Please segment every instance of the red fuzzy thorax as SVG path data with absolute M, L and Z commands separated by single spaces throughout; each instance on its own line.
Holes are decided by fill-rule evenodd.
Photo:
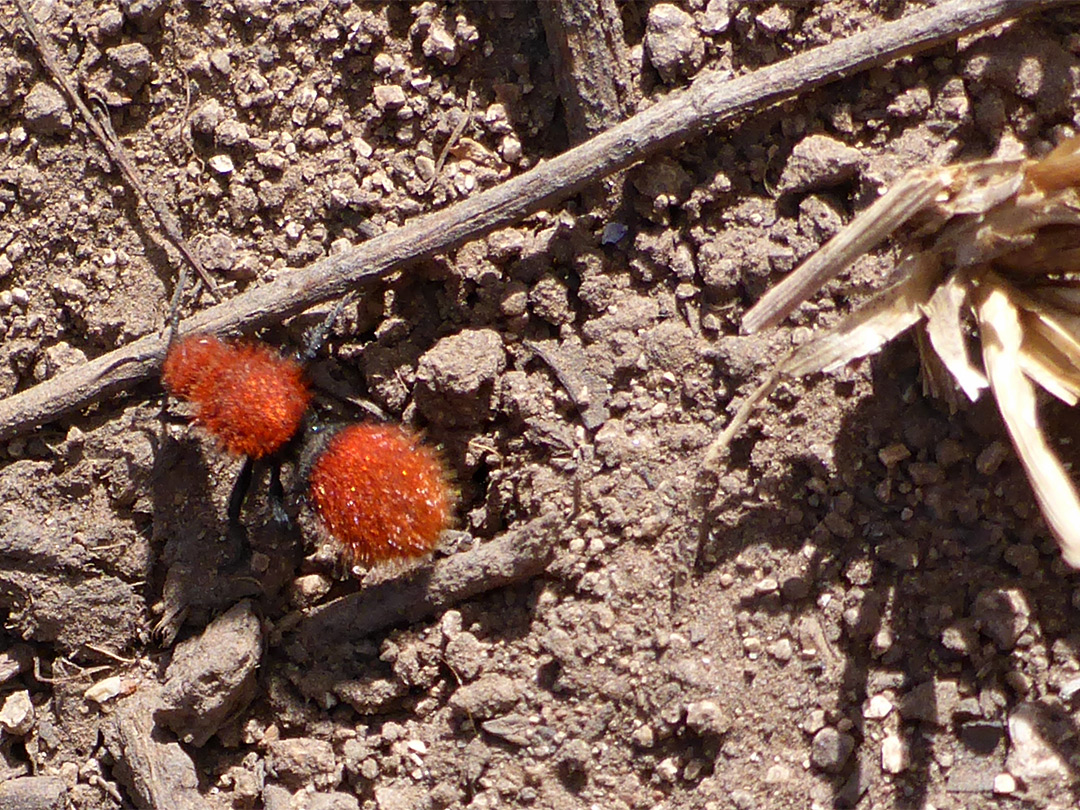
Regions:
M 346 555 L 352 563 L 366 566 L 421 557 L 431 552 L 449 522 L 452 496 L 442 463 L 435 451 L 421 444 L 415 436 L 395 426 L 379 424 L 357 424 L 345 428 L 331 438 L 312 466 L 309 478 L 309 501 L 327 531 L 344 546 Z
M 196 334 L 181 339 L 171 346 L 163 366 L 162 379 L 165 386 L 173 395 L 191 402 L 195 407 L 194 422 L 207 430 L 223 449 L 235 454 L 259 458 L 275 453 L 296 434 L 312 397 L 301 365 L 264 346 L 251 343 L 226 343 L 213 336 Z

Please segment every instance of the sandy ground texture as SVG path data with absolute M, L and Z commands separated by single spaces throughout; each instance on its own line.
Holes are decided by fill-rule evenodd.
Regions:
M 363 288 L 312 367 L 321 411 L 355 418 L 369 404 L 421 431 L 443 454 L 460 494 L 455 525 L 433 562 L 413 571 L 342 575 L 334 547 L 314 532 L 287 468 L 294 529 L 271 520 L 263 475 L 244 513 L 251 553 L 230 568 L 224 509 L 240 461 L 219 454 L 153 379 L 0 444 L 0 807 L 333 809 L 542 808 L 1002 808 L 1075 806 L 1080 716 L 1080 580 L 1061 563 L 991 401 L 955 413 L 923 395 L 914 343 L 902 338 L 873 360 L 784 386 L 737 440 L 720 478 L 701 476 L 704 450 L 773 361 L 882 283 L 896 245 L 863 259 L 774 331 L 739 337 L 745 309 L 911 167 L 1048 149 L 1080 127 L 1080 14 L 1065 7 L 956 41 L 813 91 L 671 150 L 549 209 Z M 729 0 L 584 4 L 605 11 L 610 84 L 573 95 L 591 69 L 566 74 L 576 36 L 532 3 L 352 3 L 335 0 L 52 0 L 33 11 L 93 111 L 104 112 L 133 164 L 173 212 L 225 298 L 256 287 L 515 176 L 714 69 L 734 76 L 924 10 L 919 2 L 770 3 Z M 47 74 L 10 0 L 0 10 L 0 398 L 34 387 L 164 326 L 182 259 Z M 1049 406 L 1051 432 L 1062 454 L 1075 457 L 1080 432 L 1073 413 Z M 326 305 L 260 335 L 277 346 L 295 346 Z M 187 288 L 183 317 L 213 304 L 205 289 Z

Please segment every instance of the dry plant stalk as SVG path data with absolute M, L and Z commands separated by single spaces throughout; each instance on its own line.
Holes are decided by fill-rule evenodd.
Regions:
M 957 408 L 959 387 L 972 402 L 990 388 L 1043 513 L 1069 565 L 1080 569 L 1080 498 L 1061 461 L 1054 454 L 1037 418 L 1036 385 L 1072 406 L 1080 399 L 1080 136 L 1066 140 L 1042 160 L 987 160 L 913 171 L 759 301 L 745 316 L 742 329 L 748 334 L 778 323 L 830 278 L 904 224 L 917 227 L 896 268 L 895 281 L 833 327 L 791 352 L 741 406 L 707 453 L 706 466 L 716 470 L 723 452 L 759 404 L 784 380 L 839 367 L 876 352 L 906 330 L 915 326 L 926 390 Z

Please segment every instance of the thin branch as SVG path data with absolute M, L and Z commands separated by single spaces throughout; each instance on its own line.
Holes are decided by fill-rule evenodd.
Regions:
M 554 512 L 549 512 L 472 550 L 453 554 L 405 577 L 392 579 L 314 608 L 301 619 L 293 632 L 302 649 L 310 655 L 316 655 L 327 646 L 354 642 L 376 632 L 396 625 L 412 623 L 441 612 L 452 605 L 477 595 L 534 577 L 544 570 L 553 555 L 556 529 L 562 522 Z
M 215 284 L 183 235 L 177 220 L 160 196 L 150 190 L 127 155 L 104 112 L 99 120 L 82 100 L 69 73 L 62 65 L 51 43 L 38 26 L 24 0 L 15 0 L 26 30 L 34 44 L 45 67 L 81 116 L 87 126 L 102 145 L 113 165 L 117 167 L 124 178 L 154 213 L 162 229 L 189 264 L 195 269 L 202 281 L 218 302 L 222 298 Z M 178 277 L 177 288 L 183 286 Z
M 639 114 L 550 161 L 442 211 L 427 214 L 352 249 L 317 262 L 192 316 L 180 326 L 180 334 L 196 331 L 233 335 L 273 323 L 394 272 L 413 262 L 446 251 L 558 203 L 605 176 L 693 138 L 735 116 L 762 109 L 816 87 L 972 33 L 1010 18 L 1063 5 L 1069 0 L 956 0 L 813 50 L 727 82 L 706 71 L 684 92 L 677 92 Z M 155 333 L 0 402 L 0 440 L 29 429 L 143 381 L 156 372 L 166 348 L 166 336 Z

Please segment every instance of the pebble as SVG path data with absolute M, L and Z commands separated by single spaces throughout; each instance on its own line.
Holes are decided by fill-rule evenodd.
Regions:
M 1062 789 L 1072 780 L 1072 769 L 1061 753 L 1061 748 L 1057 741 L 1064 741 L 1070 733 L 1071 722 L 1065 717 L 1057 717 L 1043 705 L 1033 702 L 1020 703 L 1009 715 L 1007 726 L 1009 749 L 1006 766 L 1009 773 L 1026 783 L 1044 780 L 1061 785 Z
M 460 712 L 476 719 L 487 719 L 506 712 L 515 705 L 522 693 L 520 684 L 503 675 L 493 674 L 483 677 L 474 683 L 459 688 L 450 699 L 450 705 Z
M 131 42 L 108 49 L 106 53 L 112 68 L 113 76 L 128 94 L 135 94 L 143 85 L 149 76 L 151 67 L 151 53 L 146 46 L 138 42 Z
M 463 631 L 447 642 L 444 654 L 445 663 L 464 681 L 471 681 L 479 675 L 483 667 L 485 655 L 483 644 L 471 632 Z
M 772 593 L 778 590 L 779 584 L 775 578 L 770 577 L 766 577 L 757 582 L 754 587 L 755 593 L 761 595 Z
M 656 768 L 656 772 L 659 778 L 664 781 L 670 783 L 675 781 L 678 775 L 678 764 L 674 757 L 668 757 L 660 762 Z
M 119 5 L 124 15 L 134 22 L 140 30 L 147 31 L 162 18 L 168 6 L 168 0 L 120 0 Z
M 882 768 L 886 773 L 899 774 L 907 768 L 910 760 L 907 746 L 901 738 L 895 735 L 889 735 L 883 740 L 881 748 L 881 760 Z
M 19 690 L 8 695 L 0 709 L 0 726 L 6 733 L 19 737 L 23 736 L 31 730 L 35 721 L 35 711 L 29 692 L 25 690 Z
M 225 175 L 232 173 L 235 167 L 231 158 L 228 154 L 219 154 L 211 156 L 207 162 L 211 169 L 218 174 Z
M 878 453 L 878 458 L 886 467 L 891 468 L 903 461 L 911 457 L 911 451 L 903 444 L 897 443 L 882 448 Z
M 430 25 L 427 36 L 422 43 L 422 49 L 425 56 L 429 58 L 434 58 L 446 66 L 455 65 L 461 58 L 455 39 L 438 20 Z
M 844 183 L 856 176 L 863 162 L 861 152 L 828 135 L 815 134 L 802 139 L 794 148 L 781 175 L 778 187 L 779 194 L 799 193 L 831 187 Z
M 61 133 L 70 128 L 71 118 L 64 96 L 48 82 L 38 82 L 26 95 L 23 101 L 23 117 L 28 130 L 39 134 L 50 135 Z
M 639 747 L 645 749 L 651 749 L 655 744 L 655 734 L 650 725 L 643 725 L 634 730 L 631 736 L 634 744 Z
M 416 372 L 415 401 L 420 411 L 434 423 L 458 426 L 476 423 L 490 416 L 494 403 L 496 378 L 506 366 L 506 353 L 499 333 L 491 329 L 465 329 L 458 333 L 441 339 L 420 358 Z
M 1013 649 L 1030 624 L 1031 609 L 1023 592 L 1019 588 L 999 589 L 982 590 L 976 597 L 972 612 L 977 629 L 991 639 L 1002 652 Z
M 85 691 L 83 696 L 86 700 L 101 704 L 113 699 L 120 695 L 123 690 L 123 683 L 120 676 L 111 676 L 95 683 Z
M 875 695 L 868 700 L 863 711 L 863 715 L 865 719 L 882 719 L 889 715 L 893 708 L 893 703 L 886 697 L 882 695 Z
M 1009 773 L 1000 773 L 994 777 L 993 784 L 993 792 L 996 794 L 1011 794 L 1015 792 L 1017 788 L 1017 783 L 1015 778 Z
M 731 727 L 728 719 L 719 705 L 712 701 L 706 700 L 687 704 L 686 709 L 686 723 L 688 728 L 700 735 L 707 735 L 718 736 L 726 732 Z
M 289 593 L 290 603 L 299 608 L 307 607 L 316 603 L 329 592 L 333 584 L 332 579 L 323 574 L 315 573 L 297 577 L 292 583 Z
M 793 645 L 790 639 L 782 638 L 768 646 L 768 652 L 772 657 L 781 662 L 785 662 L 790 661 L 794 653 Z
M 855 740 L 851 735 L 843 733 L 832 727 L 827 726 L 816 733 L 811 744 L 811 761 L 814 766 L 827 772 L 835 773 L 841 770 L 851 756 L 855 746 Z
M 976 470 L 981 474 L 987 476 L 993 475 L 1004 461 L 1011 455 L 1011 450 L 1005 442 L 996 439 L 977 456 L 975 464 Z
M 374 101 L 379 110 L 384 111 L 394 111 L 403 107 L 406 102 L 406 97 L 403 89 L 397 85 L 378 85 L 373 89 Z
M 187 743 L 200 748 L 231 717 L 248 704 L 256 692 L 256 672 L 262 657 L 263 643 L 261 623 L 249 601 L 245 600 L 218 617 L 199 635 L 179 644 L 165 673 L 166 683 L 162 694 L 164 707 L 157 712 L 157 721 L 174 731 Z
M 697 30 L 692 17 L 675 5 L 668 3 L 658 3 L 651 8 L 647 17 L 644 46 L 650 63 L 656 69 L 665 83 L 671 83 L 698 70 L 704 59 L 704 44 Z
M 1074 677 L 1061 685 L 1059 692 L 1060 697 L 1063 701 L 1067 702 L 1071 701 L 1080 690 L 1080 677 Z

